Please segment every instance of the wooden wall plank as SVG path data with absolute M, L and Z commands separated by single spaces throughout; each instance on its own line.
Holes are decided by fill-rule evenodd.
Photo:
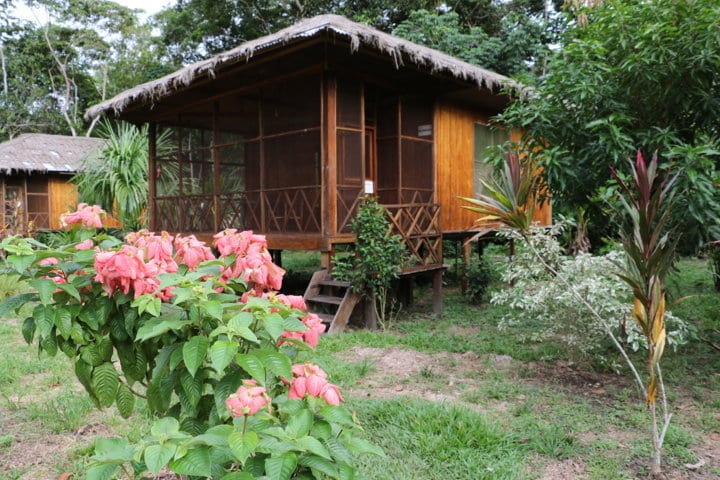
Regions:
M 50 217 L 50 229 L 60 229 L 60 215 L 66 212 L 75 210 L 78 203 L 78 194 L 76 186 L 69 182 L 70 177 L 64 176 L 49 176 L 48 181 L 49 213 Z

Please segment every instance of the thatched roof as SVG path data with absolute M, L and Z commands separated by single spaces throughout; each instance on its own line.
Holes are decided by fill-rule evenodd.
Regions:
M 120 113 L 129 106 L 141 103 L 152 103 L 188 86 L 197 79 L 215 76 L 216 72 L 239 62 L 249 62 L 256 53 L 286 44 L 293 41 L 314 37 L 329 32 L 349 39 L 352 53 L 357 51 L 361 46 L 371 48 L 392 59 L 397 69 L 408 62 L 435 74 L 445 74 L 478 86 L 478 88 L 496 89 L 506 85 L 519 86 L 507 77 L 468 63 L 436 50 L 410 42 L 380 31 L 369 26 L 351 21 L 344 17 L 336 15 L 320 15 L 297 23 L 276 33 L 247 42 L 233 49 L 202 61 L 197 62 L 157 80 L 141 84 L 87 110 L 85 117 L 88 120 L 109 112 Z
M 90 154 L 100 149 L 103 144 L 103 140 L 98 138 L 78 137 L 44 134 L 23 134 L 12 140 L 0 143 L 0 170 L 7 174 L 13 171 L 40 172 L 73 173 L 81 169 L 83 160 Z

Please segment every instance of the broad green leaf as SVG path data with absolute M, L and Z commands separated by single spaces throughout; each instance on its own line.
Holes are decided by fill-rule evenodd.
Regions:
M 143 352 L 139 345 L 136 347 L 134 343 L 126 342 L 116 342 L 116 348 L 123 372 L 128 381 L 133 382 L 143 380 L 145 376 L 147 365 L 147 361 Z
M 327 420 L 333 423 L 337 423 L 343 425 L 349 425 L 351 426 L 355 424 L 351 414 L 344 408 L 339 406 L 327 405 L 320 410 L 320 414 Z
M 28 283 L 38 292 L 42 305 L 48 305 L 52 302 L 53 298 L 53 293 L 58 287 L 56 283 L 53 280 L 45 278 L 38 278 L 33 280 Z
M 33 312 L 33 316 L 38 334 L 42 337 L 47 337 L 51 335 L 54 324 L 55 316 L 53 308 L 49 306 L 37 305 Z
M 115 314 L 117 315 L 111 315 L 109 319 L 110 332 L 113 339 L 119 341 L 126 341 L 129 337 L 127 332 L 125 326 L 124 318 L 122 316 Z
M 249 312 L 240 312 L 230 318 L 227 325 L 230 330 L 236 331 L 240 329 L 246 329 L 250 327 L 255 319 L 254 315 Z
M 202 434 L 195 436 L 187 445 L 202 444 L 218 447 L 228 447 L 228 437 L 234 430 L 232 425 L 217 425 L 209 429 Z
M 89 364 L 93 366 L 98 366 L 104 363 L 104 360 L 100 352 L 100 348 L 98 344 L 93 343 L 87 345 L 80 348 L 80 355 L 83 360 Z
M 95 455 L 93 455 L 92 460 L 96 462 L 117 462 L 122 463 L 132 461 L 134 456 L 134 448 L 125 439 L 117 438 L 98 438 L 95 443 Z
M 112 358 L 113 350 L 113 345 L 111 339 L 107 337 L 104 337 L 97 343 L 98 347 L 98 352 L 101 358 L 106 362 L 110 362 Z
M 61 336 L 66 340 L 70 337 L 72 326 L 72 319 L 69 311 L 63 308 L 58 308 L 55 313 L 55 319 L 54 323 L 57 329 L 57 333 Z
M 225 419 L 227 410 L 225 402 L 229 395 L 235 392 L 241 384 L 244 376 L 240 370 L 232 370 L 225 375 L 214 387 L 215 405 L 218 415 Z
M 338 470 L 339 476 L 339 480 L 355 480 L 356 476 L 355 475 L 355 470 L 350 464 L 342 463 L 336 463 Z
M 175 444 L 165 443 L 167 444 L 151 445 L 146 448 L 144 452 L 144 457 L 145 463 L 148 469 L 153 475 L 157 475 L 160 470 L 172 459 L 175 454 L 177 448 Z
M 270 480 L 289 480 L 296 469 L 297 463 L 297 457 L 293 452 L 288 452 L 278 456 L 272 456 L 266 459 L 265 462 L 266 473 Z
M 124 383 L 120 383 L 117 390 L 115 402 L 117 407 L 118 411 L 123 418 L 129 418 L 132 414 L 134 409 L 135 401 L 135 396 L 130 390 Z
M 34 255 L 10 255 L 6 258 L 6 262 L 10 265 L 19 273 L 24 273 L 27 268 L 31 266 L 34 261 L 35 257 Z
M 28 303 L 37 299 L 38 295 L 34 293 L 24 293 L 20 294 L 14 295 L 4 300 L 0 305 L 0 317 L 7 317 L 13 314 L 18 309 L 24 305 Z
M 223 308 L 222 304 L 218 301 L 210 300 L 212 301 L 208 301 L 202 306 L 207 314 L 209 316 L 218 320 L 222 321 L 223 313 Z
M 74 369 L 76 376 L 80 382 L 91 395 L 94 398 L 94 394 L 92 388 L 92 366 L 80 358 L 77 358 L 75 361 Z
M 340 440 L 334 437 L 325 440 L 325 445 L 326 445 L 335 461 L 343 463 L 352 464 L 353 460 L 352 454 L 345 447 Z
M 283 378 L 288 379 L 292 379 L 292 365 L 288 356 L 279 352 L 271 350 L 259 350 L 255 353 L 260 359 L 266 368 L 277 376 Z
M 216 340 L 210 348 L 210 355 L 212 367 L 219 373 L 224 371 L 233 359 L 237 353 L 239 346 L 238 342 L 227 340 Z
M 385 455 L 384 451 L 379 447 L 368 441 L 351 435 L 347 435 L 347 438 L 344 438 L 344 441 L 347 447 L 352 453 L 356 455 L 367 454 L 371 454 L 379 456 L 384 457 Z
M 302 448 L 307 451 L 313 454 L 324 458 L 328 460 L 332 460 L 330 453 L 326 447 L 317 439 L 308 435 L 297 440 L 297 444 Z
M 288 436 L 293 439 L 298 439 L 307 435 L 312 427 L 313 421 L 313 416 L 309 409 L 304 409 L 291 416 L 285 429 Z
M 236 359 L 237 363 L 254 379 L 261 385 L 265 385 L 266 376 L 264 364 L 255 354 L 237 354 Z M 291 375 L 284 378 L 290 379 Z
M 165 319 L 162 317 L 149 320 L 138 329 L 135 340 L 138 341 L 144 341 L 159 336 L 172 330 L 179 330 L 192 323 L 190 321 L 176 318 L 174 319 Z
M 220 480 L 255 480 L 255 476 L 248 472 L 232 472 L 223 476 Z
M 102 407 L 109 407 L 114 403 L 118 387 L 118 373 L 113 364 L 108 361 L 94 368 L 92 375 L 92 387 L 99 402 Z
M 78 316 L 79 320 L 89 327 L 93 330 L 98 330 L 100 325 L 98 318 L 98 311 L 91 309 L 83 309 Z
M 332 436 L 332 429 L 331 425 L 327 422 L 323 420 L 316 420 L 311 430 L 311 435 L 315 438 L 319 439 L 324 440 Z
M 186 370 L 182 370 L 180 373 L 180 381 L 183 391 L 187 396 L 187 397 L 194 410 L 197 407 L 202 395 L 203 379 L 199 377 L 194 377 Z
M 80 293 L 79 292 L 75 285 L 71 283 L 67 283 L 65 284 L 61 284 L 57 285 L 58 288 L 64 291 L 73 298 L 78 301 L 81 301 Z
M 176 305 L 180 304 L 186 301 L 191 298 L 192 298 L 193 294 L 192 290 L 188 288 L 178 287 L 172 290 L 173 297 L 172 303 Z
M 41 350 L 45 351 L 51 357 L 56 355 L 58 349 L 57 344 L 56 335 L 51 335 L 40 340 L 39 346 Z
M 193 337 L 188 341 L 187 341 L 183 347 L 183 358 L 186 367 L 192 376 L 194 377 L 198 369 L 203 363 L 205 359 L 210 342 L 208 338 L 204 336 L 199 335 Z
M 265 317 L 264 322 L 264 327 L 275 341 L 279 339 L 284 331 L 284 321 L 283 317 L 278 314 L 270 314 Z
M 304 331 L 308 329 L 307 325 L 306 325 L 295 316 L 293 315 L 283 319 L 283 327 L 284 331 Z
M 169 463 L 168 468 L 172 471 L 179 474 L 206 477 L 211 476 L 211 465 L 209 447 L 197 447 L 192 449 L 188 450 L 187 454 L 181 458 L 174 460 Z
M 86 473 L 84 479 L 87 480 L 112 480 L 115 476 L 116 472 L 121 463 L 104 463 L 102 464 L 96 464 L 91 466 Z
M 332 478 L 337 478 L 338 474 L 337 468 L 331 460 L 314 455 L 308 455 L 299 457 L 299 464 L 306 467 L 316 470 Z
M 168 417 L 164 417 L 154 422 L 151 428 L 151 435 L 157 438 L 162 440 L 173 437 L 175 434 L 179 433 L 180 429 L 179 423 L 176 418 Z
M 247 459 L 255 450 L 258 445 L 259 441 L 258 435 L 254 432 L 250 431 L 245 433 L 235 432 L 231 433 L 228 437 L 228 444 L 232 452 L 241 463 L 245 463 Z
M 36 328 L 35 325 L 35 321 L 33 317 L 29 317 L 24 320 L 22 327 L 22 334 L 24 339 L 26 343 L 31 344 L 33 340 Z

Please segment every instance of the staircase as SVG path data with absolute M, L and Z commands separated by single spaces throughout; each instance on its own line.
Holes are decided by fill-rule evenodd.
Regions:
M 318 315 L 328 326 L 327 333 L 341 333 L 346 327 L 354 309 L 361 299 L 360 295 L 351 291 L 351 283 L 336 280 L 324 269 L 314 273 L 304 295 L 304 299 L 309 311 Z

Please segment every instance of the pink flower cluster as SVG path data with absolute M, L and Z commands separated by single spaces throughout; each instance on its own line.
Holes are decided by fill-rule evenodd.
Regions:
M 48 275 L 44 275 L 39 278 L 52 280 L 57 285 L 69 283 L 68 282 L 64 272 L 59 269 L 51 269 Z M 57 265 L 59 262 L 57 258 L 53 257 L 48 257 L 37 262 L 39 266 L 46 266 Z M 56 289 L 55 293 L 61 292 L 61 289 Z
M 285 331 L 282 335 L 283 338 L 293 338 L 302 340 L 314 348 L 316 347 L 319 341 L 319 336 L 325 331 L 326 327 L 318 316 L 308 311 L 307 315 L 300 319 L 307 326 L 307 330 L 301 331 Z M 292 308 L 307 311 L 306 305 L 302 296 L 285 295 L 279 294 L 275 298 L 282 303 Z
M 327 381 L 327 374 L 318 366 L 307 362 L 303 364 L 297 364 L 292 367 L 293 376 L 288 397 L 290 399 L 302 399 L 307 395 L 324 399 L 328 404 L 337 406 L 344 400 L 337 386 Z
M 234 264 L 222 271 L 221 280 L 227 282 L 230 278 L 240 279 L 251 284 L 250 287 L 259 292 L 267 289 L 274 290 L 280 290 L 285 271 L 273 263 L 267 247 L 267 243 L 264 235 L 256 235 L 251 231 L 239 232 L 235 229 L 227 229 L 214 236 L 214 244 L 223 258 L 232 254 L 236 256 Z
M 74 224 L 80 224 L 87 228 L 102 228 L 102 223 L 101 216 L 106 213 L 97 205 L 90 206 L 85 203 L 80 203 L 78 206 L 77 211 L 65 213 L 61 215 L 60 219 L 61 227 L 66 228 Z
M 94 265 L 96 272 L 95 281 L 102 283 L 105 291 L 111 296 L 117 289 L 126 294 L 133 290 L 135 298 L 147 293 L 155 293 L 161 282 L 155 276 L 160 272 L 156 263 L 144 261 L 144 251 L 132 245 L 124 245 L 117 251 L 98 251 L 95 255 Z
M 226 400 L 226 406 L 234 417 L 240 417 L 249 415 L 253 415 L 262 409 L 265 405 L 269 405 L 271 400 L 264 387 L 258 386 L 256 381 L 251 379 L 245 379 L 235 393 L 231 394 Z
M 157 293 L 160 282 L 156 275 L 163 273 L 173 273 L 178 271 L 178 263 L 184 263 L 193 271 L 202 261 L 214 259 L 212 253 L 205 243 L 197 240 L 195 236 L 184 237 L 171 235 L 164 231 L 159 235 L 144 229 L 126 235 L 126 244 L 118 251 L 98 251 L 95 256 L 96 281 L 103 283 L 104 290 L 111 296 L 117 289 L 126 294 L 132 289 L 135 298 L 147 293 L 156 293 L 165 302 L 172 296 L 169 288 Z

